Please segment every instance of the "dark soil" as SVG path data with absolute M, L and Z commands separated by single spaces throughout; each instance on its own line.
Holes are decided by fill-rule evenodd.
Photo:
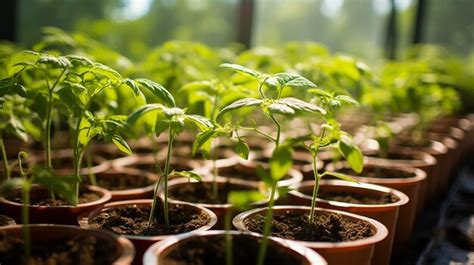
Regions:
M 135 163 L 137 164 L 133 164 L 126 166 L 128 167 L 137 169 L 155 174 L 157 174 L 158 173 L 155 164 L 148 164 Z M 193 168 L 185 164 L 181 163 L 170 163 L 170 171 L 174 170 L 177 171 L 189 171 L 193 170 Z
M 71 204 L 67 200 L 57 197 L 55 199 L 47 198 L 47 196 L 33 196 L 33 193 L 30 200 L 31 205 L 40 206 L 70 206 Z M 79 194 L 79 204 L 87 203 L 99 200 L 101 197 L 100 195 L 94 192 L 89 191 L 81 187 Z M 9 197 L 7 195 L 7 199 L 19 203 L 23 203 L 21 196 L 21 194 L 17 194 L 17 195 Z
M 272 221 L 272 228 L 271 235 L 282 238 L 287 239 L 303 241 L 324 242 L 338 242 L 351 241 L 366 238 L 375 234 L 374 228 L 367 222 L 359 220 L 355 221 L 345 218 L 341 215 L 337 214 L 316 214 L 313 222 L 309 222 L 307 214 L 295 213 L 287 211 L 282 214 L 275 214 Z M 245 225 L 249 230 L 254 232 L 263 233 L 264 221 L 265 217 L 261 215 L 258 215 L 245 221 Z
M 176 234 L 187 232 L 200 228 L 208 223 L 210 217 L 200 210 L 186 205 L 170 205 L 169 210 L 170 223 L 168 226 L 164 225 L 164 219 L 162 209 L 162 205 L 157 205 L 155 217 L 155 222 L 152 226 L 148 226 L 148 220 L 151 206 L 144 206 L 128 205 L 110 209 L 103 211 L 92 219 L 92 226 L 122 235 L 139 235 L 150 236 Z
M 97 185 L 108 190 L 113 191 L 123 190 L 146 187 L 153 184 L 155 182 L 148 178 L 145 174 L 141 175 L 131 175 L 124 173 L 110 174 L 112 173 L 106 173 L 102 174 L 100 173 L 95 175 L 96 177 Z
M 354 176 L 360 176 L 374 178 L 409 178 L 414 177 L 417 175 L 414 173 L 408 172 L 400 170 L 389 168 L 378 168 L 364 167 L 363 171 L 361 173 L 357 173 L 352 170 L 353 169 L 345 168 L 339 169 L 338 172 Z
M 318 197 L 322 199 L 341 202 L 351 203 L 356 204 L 375 205 L 388 204 L 396 202 L 399 200 L 395 195 L 389 193 L 385 193 L 379 196 L 373 195 L 365 195 L 354 193 L 345 192 L 329 191 L 319 190 Z M 313 192 L 308 190 L 305 194 L 311 196 Z
M 236 165 L 234 166 L 222 168 L 219 168 L 218 171 L 219 176 L 244 180 L 253 181 L 262 181 L 262 179 L 258 176 L 256 172 L 249 172 L 252 171 L 240 165 Z M 285 175 L 281 180 L 287 180 L 293 178 L 289 175 Z
M 89 235 L 79 235 L 69 238 L 61 238 L 53 240 L 44 238 L 40 241 L 32 241 L 31 257 L 26 259 L 24 253 L 24 243 L 22 239 L 18 237 L 8 236 L 0 232 L 0 264 L 56 265 L 56 264 L 67 265 L 91 265 L 96 264 L 101 265 L 112 264 L 114 260 L 118 257 L 119 251 L 116 244 L 110 241 Z
M 13 225 L 15 224 L 15 221 L 11 218 L 7 216 L 0 214 L 0 226 Z
M 239 191 L 252 190 L 249 187 L 230 183 L 228 182 L 222 183 L 218 183 L 218 193 L 217 199 L 213 197 L 212 187 L 212 183 L 208 182 L 192 182 L 188 183 L 180 184 L 179 188 L 171 189 L 169 191 L 170 198 L 188 202 L 198 203 L 213 204 L 226 204 L 228 196 L 231 191 Z
M 184 242 L 170 252 L 164 259 L 164 264 L 173 265 L 186 265 L 190 264 L 199 265 L 221 265 L 225 264 L 225 236 L 218 237 L 196 237 Z M 240 235 L 232 238 L 233 250 L 233 264 L 255 264 L 258 253 L 260 240 L 244 235 Z M 302 259 L 292 255 L 280 248 L 274 245 L 270 245 L 267 251 L 266 259 L 264 264 L 269 265 L 304 264 Z

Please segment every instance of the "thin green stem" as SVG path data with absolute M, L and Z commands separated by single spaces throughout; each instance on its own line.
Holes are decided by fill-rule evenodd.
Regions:
M 268 246 L 269 237 L 271 229 L 271 225 L 273 217 L 274 198 L 276 193 L 277 186 L 277 182 L 276 181 L 272 184 L 271 189 L 271 191 L 269 203 L 267 208 L 267 212 L 265 217 L 263 231 L 263 238 L 261 243 L 259 247 L 259 250 L 257 260 L 257 265 L 263 265 L 265 260 L 267 250 Z
M 10 166 L 8 162 L 8 158 L 6 152 L 6 150 L 3 137 L 3 132 L 4 131 L 0 130 L 0 147 L 2 155 L 3 166 L 6 178 L 6 179 L 10 179 L 11 175 L 11 171 Z
M 168 181 L 169 169 L 171 157 L 174 138 L 174 134 L 170 127 L 168 142 L 168 147 L 167 154 L 165 162 L 165 167 L 162 178 L 163 178 L 164 192 L 163 208 L 165 225 L 168 226 L 170 222 L 169 221 L 168 189 Z M 153 223 L 156 207 L 158 197 L 159 183 L 155 185 L 154 195 L 148 223 L 149 227 Z
M 263 136 L 269 140 L 274 141 L 272 142 L 276 142 L 276 138 L 275 138 L 268 134 L 256 128 L 248 127 L 239 127 L 239 129 L 245 130 L 252 131 L 256 132 Z
M 231 229 L 231 214 L 232 210 L 230 209 L 225 213 L 224 224 L 224 228 L 226 232 L 225 235 L 225 257 L 226 265 L 233 265 L 233 245 L 232 234 L 230 233 Z
M 24 242 L 24 254 L 26 258 L 27 261 L 30 256 L 31 252 L 31 247 L 30 230 L 28 225 L 29 223 L 29 218 L 30 196 L 30 184 L 29 182 L 25 182 L 23 186 L 22 197 L 22 221 L 23 225 L 22 227 L 22 231 Z
M 217 165 L 215 157 L 212 160 L 212 175 L 213 179 L 212 188 L 212 195 L 215 201 L 216 200 L 217 202 L 218 195 L 218 191 L 217 178 L 218 172 Z
M 309 222 L 312 222 L 314 219 L 314 215 L 316 204 L 317 195 L 319 190 L 319 184 L 320 178 L 317 167 L 317 157 L 316 153 L 313 153 L 312 157 L 313 159 L 313 174 L 315 182 L 313 187 L 313 191 L 311 205 L 310 213 L 308 219 L 309 217 Z
M 271 114 L 269 115 L 272 120 L 276 126 L 277 128 L 277 133 L 275 141 L 276 147 L 278 147 L 280 143 L 281 130 L 281 126 L 278 121 L 277 121 L 273 115 L 274 114 Z

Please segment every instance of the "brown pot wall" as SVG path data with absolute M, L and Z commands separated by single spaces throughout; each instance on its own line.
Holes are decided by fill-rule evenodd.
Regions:
M 376 244 L 372 260 L 372 264 L 376 264 L 385 265 L 390 263 L 393 241 L 396 231 L 399 208 L 408 203 L 409 199 L 405 194 L 396 190 L 377 185 L 362 183 L 358 184 L 340 180 L 321 180 L 319 190 L 322 191 L 331 191 L 370 196 L 382 196 L 386 194 L 390 194 L 398 198 L 398 201 L 392 203 L 375 205 L 349 203 L 345 202 L 331 201 L 317 198 L 317 206 L 319 207 L 349 212 L 374 219 L 382 223 L 388 229 L 388 236 L 383 240 Z M 314 185 L 314 181 L 304 181 L 294 188 L 296 189 L 290 192 L 293 204 L 298 205 L 311 206 L 312 196 L 306 194 L 300 191 L 306 190 L 312 193 Z

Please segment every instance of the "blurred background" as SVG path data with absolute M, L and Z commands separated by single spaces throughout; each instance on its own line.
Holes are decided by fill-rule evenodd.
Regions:
M 248 48 L 262 46 L 271 46 L 281 45 L 291 41 L 315 41 L 324 44 L 333 52 L 348 52 L 371 63 L 383 58 L 396 58 L 409 45 L 415 43 L 431 43 L 441 45 L 462 56 L 473 53 L 474 38 L 474 1 L 468 0 L 273 0 L 73 0 L 3 0 L 1 12 L 2 22 L 0 39 L 14 41 L 25 47 L 30 47 L 41 39 L 43 26 L 54 26 L 70 32 L 80 32 L 107 45 L 133 60 L 140 60 L 154 47 L 170 39 L 198 41 L 213 46 L 221 47 L 239 43 Z

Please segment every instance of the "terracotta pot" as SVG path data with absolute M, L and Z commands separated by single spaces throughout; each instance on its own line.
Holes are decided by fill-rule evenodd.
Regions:
M 251 174 L 256 175 L 256 168 L 260 165 L 265 169 L 269 168 L 269 164 L 264 161 L 268 161 L 268 158 L 261 153 L 251 152 L 248 160 L 240 159 L 238 166 L 238 170 L 246 174 Z M 302 173 L 294 169 L 290 169 L 287 174 L 287 175 L 282 178 L 282 180 L 278 181 L 278 186 L 282 187 L 283 186 L 291 186 L 296 184 L 302 181 L 303 177 Z M 225 176 L 225 174 L 221 174 L 219 175 Z
M 438 199 L 443 196 L 443 192 L 440 189 L 441 183 L 444 179 L 449 178 L 449 165 L 445 162 L 447 157 L 448 151 L 449 149 L 442 143 L 438 141 L 430 140 L 425 140 L 418 143 L 413 141 L 408 138 L 397 138 L 391 143 L 392 148 L 401 147 L 408 147 L 418 151 L 426 153 L 432 156 L 436 159 L 437 163 L 433 167 L 427 183 L 427 187 L 426 200 L 431 201 Z
M 457 169 L 458 160 L 460 155 L 459 142 L 453 138 L 448 135 L 444 134 L 434 133 L 427 133 L 426 136 L 428 139 L 438 141 L 442 143 L 446 146 L 448 150 L 446 155 L 443 161 L 438 161 L 445 165 L 445 169 L 444 169 L 447 173 L 446 178 L 442 178 L 439 185 L 438 189 L 443 195 L 449 187 L 450 182 L 453 180 L 454 176 L 456 176 L 458 168 Z
M 73 166 L 73 149 L 64 149 L 52 151 L 51 155 L 54 171 L 56 175 L 63 176 L 70 175 L 74 173 Z M 85 175 L 106 170 L 110 166 L 104 163 L 103 164 L 103 159 L 97 156 L 92 156 L 92 167 L 88 168 L 86 165 L 86 158 L 85 155 L 82 162 L 84 167 L 80 169 L 80 174 Z M 31 164 L 45 164 L 45 158 L 43 153 L 39 155 L 35 155 L 30 157 Z
M 138 199 L 152 199 L 154 191 L 155 184 L 158 179 L 157 176 L 146 172 L 130 168 L 123 168 L 113 167 L 108 170 L 94 174 L 98 185 L 109 190 L 112 196 L 111 201 L 131 200 Z M 124 189 L 123 187 L 117 188 L 119 187 L 111 188 L 110 186 L 103 184 L 105 182 L 110 183 L 114 183 L 118 185 L 122 182 L 127 183 L 129 180 L 132 181 L 139 179 L 142 185 L 139 187 L 128 188 Z
M 424 210 L 427 192 L 431 181 L 436 178 L 434 168 L 437 162 L 434 157 L 426 153 L 417 151 L 411 148 L 395 147 L 391 147 L 387 155 L 387 158 L 371 157 L 366 157 L 365 159 L 367 164 L 373 164 L 387 167 L 400 168 L 404 168 L 408 167 L 417 168 L 422 170 L 426 172 L 426 179 L 419 184 L 421 184 L 418 198 L 417 209 L 418 216 Z
M 133 155 L 121 158 L 111 161 L 112 167 L 116 168 L 120 168 L 124 167 L 139 170 L 146 172 L 150 174 L 158 175 L 156 168 L 157 163 L 163 163 L 164 157 L 159 156 L 155 158 L 154 154 L 149 155 Z M 179 159 L 173 156 L 170 161 L 170 168 L 179 171 L 188 171 L 195 170 L 202 167 L 203 165 L 193 160 L 189 160 Z
M 207 208 L 215 213 L 217 217 L 217 223 L 212 229 L 224 229 L 225 225 L 225 216 L 227 212 L 231 211 L 232 205 L 227 203 L 225 204 L 201 203 L 197 202 L 187 201 L 176 196 L 175 191 L 182 189 L 187 186 L 192 185 L 202 185 L 203 182 L 212 186 L 212 180 L 209 176 L 201 180 L 201 182 L 191 181 L 185 178 L 181 178 L 170 180 L 168 186 L 169 196 L 170 202 L 177 203 L 193 203 L 196 205 Z M 221 177 L 217 177 L 216 180 L 221 191 L 223 186 L 227 183 L 231 184 L 235 189 L 232 190 L 240 189 L 245 190 L 250 190 L 259 191 L 265 194 L 265 192 L 261 186 L 254 182 L 250 182 L 237 179 L 225 178 Z M 265 201 L 257 202 L 252 204 L 252 208 L 261 207 L 267 204 L 268 200 L 263 200 Z M 235 212 L 231 212 L 233 217 L 239 213 Z M 163 192 L 161 189 L 160 195 L 163 199 Z
M 375 244 L 382 241 L 387 236 L 388 232 L 384 225 L 377 221 L 363 216 L 345 212 L 320 208 L 316 208 L 316 214 L 333 213 L 337 213 L 350 220 L 366 221 L 371 224 L 375 232 L 373 236 L 359 240 L 342 242 L 327 242 L 291 241 L 299 243 L 316 251 L 327 260 L 328 264 L 332 265 L 341 264 L 345 264 L 350 265 L 355 264 L 359 265 L 370 264 L 374 250 Z M 267 208 L 260 208 L 242 213 L 236 216 L 233 221 L 234 226 L 241 231 L 249 231 L 246 225 L 246 220 L 254 218 L 257 215 L 264 215 Z M 274 206 L 274 216 L 289 211 L 303 215 L 308 215 L 311 207 L 303 206 Z
M 358 204 L 317 198 L 317 206 L 320 207 L 349 212 L 365 216 L 376 220 L 382 223 L 388 229 L 388 236 L 383 240 L 376 244 L 372 260 L 372 264 L 389 264 L 390 260 L 394 236 L 396 232 L 396 228 L 399 208 L 408 203 L 408 196 L 399 191 L 382 186 L 364 183 L 358 184 L 340 180 L 321 180 L 319 191 L 340 192 L 364 196 L 379 196 L 390 195 L 396 197 L 397 201 L 391 203 L 381 204 Z M 294 187 L 296 189 L 290 192 L 293 204 L 298 205 L 311 206 L 312 198 L 312 192 L 314 185 L 314 181 L 305 181 Z
M 106 242 L 111 242 L 115 247 L 115 251 L 111 253 L 107 253 L 107 255 L 113 257 L 113 264 L 121 264 L 126 265 L 131 263 L 134 257 L 134 248 L 132 243 L 124 237 L 115 235 L 111 233 L 104 231 L 88 229 L 82 229 L 76 226 L 60 225 L 38 224 L 40 225 L 29 225 L 31 240 L 33 248 L 36 246 L 46 247 L 51 244 L 58 244 L 58 242 L 65 242 L 70 238 L 80 235 L 89 235 L 94 237 L 98 240 L 97 244 L 103 244 Z M 23 225 L 14 225 L 12 226 L 8 226 L 0 227 L 0 233 L 13 237 L 22 238 Z
M 464 117 L 460 116 L 446 116 L 444 117 L 438 118 L 438 119 L 434 121 L 434 124 L 441 126 L 449 127 L 449 126 L 453 127 L 458 128 L 464 131 L 466 135 L 465 140 L 466 138 L 466 149 L 468 150 L 473 147 L 474 141 L 474 120 L 471 120 L 469 116 Z
M 149 248 L 145 253 L 143 260 L 143 265 L 165 265 L 167 255 L 174 250 L 181 248 L 183 244 L 197 238 L 205 238 L 210 241 L 224 240 L 226 234 L 230 233 L 233 239 L 241 238 L 255 242 L 257 249 L 262 236 L 255 233 L 243 233 L 235 231 L 206 231 L 193 234 L 181 235 L 167 239 L 163 241 L 156 243 Z M 301 245 L 290 241 L 277 238 L 270 238 L 269 243 L 269 249 L 275 248 L 288 255 L 290 255 L 300 260 L 302 265 L 324 265 L 328 263 L 318 254 L 312 250 Z M 243 248 L 244 246 L 240 245 L 234 248 Z M 240 264 L 236 259 L 233 264 Z M 256 249 L 254 248 L 247 251 L 253 251 Z M 224 264 L 225 260 L 222 260 L 222 264 Z M 218 261 L 214 262 L 217 264 Z
M 101 199 L 91 202 L 78 204 L 75 206 L 51 206 L 29 205 L 28 208 L 30 215 L 30 223 L 66 224 L 77 224 L 77 219 L 80 214 L 84 212 L 90 211 L 95 208 L 100 207 L 110 200 L 112 196 L 110 192 L 102 188 L 94 186 L 86 186 L 86 189 L 99 195 Z M 22 203 L 15 202 L 2 197 L 0 200 L 0 208 L 2 208 L 4 214 L 9 216 L 16 220 L 17 223 L 22 223 L 21 216 L 22 218 Z M 30 194 L 31 200 L 46 198 L 48 196 L 46 187 L 37 185 L 33 185 Z M 19 188 L 12 191 L 14 196 L 16 194 L 21 195 L 21 191 Z
M 423 182 L 426 178 L 426 173 L 422 170 L 408 167 L 402 168 L 395 168 L 373 164 L 364 164 L 364 171 L 360 174 L 344 172 L 347 173 L 360 182 L 382 185 L 402 192 L 409 197 L 409 202 L 399 208 L 399 217 L 397 223 L 393 246 L 393 255 L 399 254 L 404 251 L 408 244 L 412 234 L 416 217 L 416 213 L 420 189 Z M 328 165 L 327 169 L 331 171 L 342 172 L 343 170 L 352 171 L 348 165 L 344 163 L 337 163 Z M 393 177 L 399 174 L 401 177 Z M 386 175 L 389 171 L 391 175 Z M 368 177 L 370 175 L 378 177 Z M 403 177 L 408 174 L 409 177 Z
M 92 223 L 92 219 L 96 216 L 101 212 L 110 209 L 127 205 L 143 206 L 150 206 L 153 200 L 131 200 L 129 201 L 123 201 L 107 203 L 102 207 L 97 208 L 89 213 L 85 213 L 78 217 L 76 221 L 78 222 L 81 228 L 93 228 L 96 226 Z M 136 251 L 135 260 L 134 258 L 133 264 L 141 264 L 141 258 L 145 252 L 148 247 L 155 243 L 171 237 L 175 237 L 177 235 L 168 235 L 146 236 L 123 235 L 132 242 L 135 247 Z M 187 206 L 199 209 L 210 217 L 209 223 L 189 233 L 193 233 L 201 231 L 209 230 L 216 224 L 217 218 L 215 214 L 211 211 L 203 207 L 191 204 L 185 203 L 181 203 Z
M 462 130 L 458 128 L 449 126 L 441 125 L 437 125 L 433 126 L 428 129 L 428 133 L 434 133 L 443 134 L 451 137 L 457 141 L 458 143 L 458 148 L 454 154 L 453 153 L 454 157 L 453 159 L 455 162 L 454 167 L 458 168 L 457 167 L 461 162 L 465 154 L 468 150 L 467 151 L 468 146 L 466 138 L 466 133 Z

